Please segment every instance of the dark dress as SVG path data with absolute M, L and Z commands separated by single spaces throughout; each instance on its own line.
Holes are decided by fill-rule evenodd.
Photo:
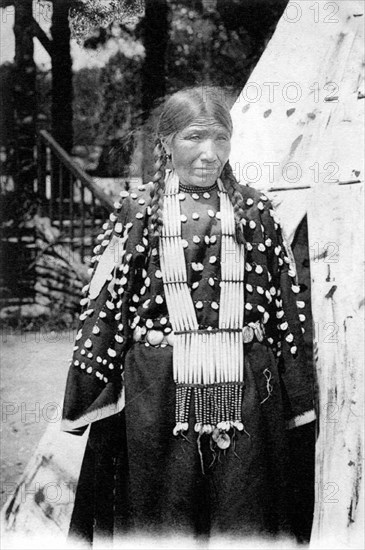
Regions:
M 244 393 L 242 411 L 244 431 L 232 430 L 230 447 L 223 451 L 213 444 L 210 435 L 198 436 L 194 429 L 194 405 L 191 406 L 189 428 L 184 436 L 174 436 L 175 414 L 175 385 L 172 373 L 172 346 L 166 345 L 150 346 L 144 336 L 137 342 L 132 339 L 135 328 L 171 332 L 158 256 L 149 244 L 147 231 L 149 215 L 150 185 L 140 188 L 123 199 L 111 219 L 99 249 L 91 285 L 87 288 L 79 335 L 67 383 L 64 408 L 64 429 L 80 433 L 93 420 L 80 476 L 69 535 L 89 543 L 97 538 L 114 537 L 114 541 L 128 534 L 200 535 L 269 536 L 292 533 L 295 474 L 289 448 L 288 427 L 295 428 L 292 433 L 305 430 L 295 427 L 313 421 L 312 367 L 306 355 L 296 303 L 297 286 L 270 203 L 266 197 L 247 187 L 241 187 L 246 209 L 246 245 L 245 324 L 260 321 L 265 329 L 264 340 L 256 338 L 245 345 Z M 187 242 L 185 253 L 188 279 L 200 329 L 217 328 L 219 310 L 212 307 L 213 302 L 219 303 L 220 264 L 224 261 L 220 254 L 219 196 L 217 187 L 196 193 L 183 189 L 181 194 L 182 236 Z M 113 248 L 113 262 L 107 249 Z M 194 269 L 197 264 L 203 264 L 203 270 Z M 306 463 L 311 465 L 313 456 Z

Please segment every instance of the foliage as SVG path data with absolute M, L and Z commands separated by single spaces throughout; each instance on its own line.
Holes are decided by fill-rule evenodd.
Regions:
M 141 106 L 141 74 L 142 58 L 138 56 L 128 59 L 122 52 L 117 52 L 102 71 L 101 78 L 103 85 L 103 108 L 100 119 L 99 130 L 99 145 L 105 145 L 99 165 L 99 170 L 110 176 L 120 176 L 127 175 L 124 168 L 129 165 L 135 142 L 134 134 L 140 124 Z
M 76 6 L 72 7 L 70 11 L 70 16 L 71 36 L 76 39 L 78 43 L 82 43 L 96 28 L 105 28 L 116 22 L 123 22 L 135 17 L 143 14 L 143 0 L 83 0 L 77 2 Z
M 102 48 L 116 51 L 103 68 L 84 68 L 74 73 L 73 80 L 74 97 L 73 108 L 74 145 L 90 147 L 97 145 L 103 148 L 99 166 L 99 175 L 123 175 L 124 167 L 129 164 L 141 122 L 143 93 L 149 93 L 143 87 L 143 41 L 149 26 L 144 25 L 142 0 L 84 0 L 76 3 L 71 10 L 70 20 L 74 35 L 79 42 L 84 41 L 84 48 L 96 51 Z M 170 94 L 188 85 L 216 85 L 225 87 L 232 102 L 244 85 L 270 37 L 288 0 L 247 0 L 243 2 L 239 0 L 166 0 L 169 10 L 169 34 L 165 62 L 165 76 L 166 92 Z M 38 100 L 38 111 L 50 122 L 51 74 L 38 71 L 37 76 Z M 3 100 L 3 112 L 11 113 L 7 106 L 11 100 L 9 93 Z M 7 81 L 9 71 L 1 67 L 0 80 Z M 151 119 L 145 126 L 147 132 L 151 132 Z M 10 141 L 8 134 L 1 133 L 4 141 Z
M 103 108 L 103 85 L 101 77 L 102 71 L 98 68 L 84 68 L 75 73 L 73 79 L 73 88 L 74 92 L 73 111 L 74 146 L 80 145 L 87 146 L 97 145 L 100 140 L 100 119 Z
M 51 132 L 51 109 L 52 81 L 52 76 L 50 70 L 44 71 L 38 69 L 36 76 L 37 98 L 38 121 L 41 121 L 39 125 Z
M 169 16 L 169 37 L 165 60 L 165 72 L 166 92 L 170 94 L 186 86 L 210 84 L 225 87 L 228 99 L 232 103 L 244 85 L 271 35 L 287 0 L 276 2 L 268 0 L 265 6 L 259 0 L 256 6 L 245 7 L 242 2 L 235 1 L 229 2 L 223 0 L 207 1 L 168 0 Z M 99 169 L 109 175 L 122 175 L 121 168 L 130 158 L 135 141 L 134 137 L 141 122 L 141 99 L 146 90 L 142 90 L 141 77 L 143 66 L 141 57 L 137 56 L 127 57 L 121 51 L 109 60 L 101 75 L 101 83 L 104 105 L 99 124 L 98 141 L 105 145 Z M 85 39 L 85 47 L 94 49 L 107 46 L 109 40 L 113 40 L 114 27 L 105 25 L 97 31 L 93 27 L 93 34 Z M 136 26 L 129 26 L 123 21 L 118 23 L 121 33 L 129 37 L 133 42 L 143 38 L 148 29 L 141 20 Z M 147 154 L 151 144 L 146 135 L 148 145 L 145 149 L 145 160 L 150 161 Z M 147 133 L 151 132 L 151 120 L 144 126 Z M 96 2 L 94 6 L 94 17 L 99 8 Z M 116 158 L 115 151 L 119 151 Z
M 172 93 L 182 87 L 191 85 L 208 84 L 233 88 L 240 91 L 247 72 L 248 59 L 250 51 L 250 37 L 248 32 L 244 27 L 233 31 L 227 30 L 218 12 L 212 11 L 205 13 L 186 7 L 186 2 L 172 2 L 171 7 L 171 22 L 170 39 L 167 57 L 168 92 Z

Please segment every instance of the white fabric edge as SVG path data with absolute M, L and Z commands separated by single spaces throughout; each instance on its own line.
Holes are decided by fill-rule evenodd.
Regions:
M 117 403 L 110 404 L 81 416 L 75 420 L 62 419 L 60 427 L 61 431 L 68 431 L 73 430 L 77 428 L 83 427 L 92 423 L 103 419 L 116 414 L 122 411 L 125 407 L 125 391 L 123 387 L 120 395 L 118 399 Z
M 316 420 L 316 414 L 314 409 L 311 410 L 306 412 L 291 419 L 287 422 L 287 429 L 291 429 L 302 426 L 315 420 Z

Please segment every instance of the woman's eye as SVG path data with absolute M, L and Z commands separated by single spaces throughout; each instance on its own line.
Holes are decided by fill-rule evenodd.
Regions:
M 225 135 L 220 135 L 219 137 L 218 135 L 218 140 L 221 141 L 228 141 L 229 139 L 229 137 Z
M 200 139 L 200 136 L 195 134 L 190 136 L 187 138 L 194 141 L 196 141 Z

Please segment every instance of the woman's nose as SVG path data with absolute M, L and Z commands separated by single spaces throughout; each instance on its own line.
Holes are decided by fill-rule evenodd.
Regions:
M 213 140 L 206 140 L 202 143 L 201 152 L 201 158 L 209 162 L 214 162 L 217 158 L 217 153 L 215 144 Z

